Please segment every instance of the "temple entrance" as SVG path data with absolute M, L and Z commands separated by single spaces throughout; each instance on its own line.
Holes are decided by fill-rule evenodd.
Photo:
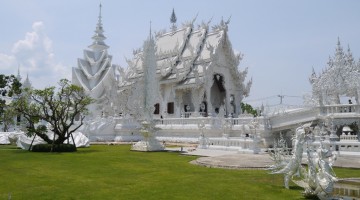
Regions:
M 211 88 L 210 102 L 215 112 L 219 110 L 221 106 L 225 107 L 226 90 L 224 84 L 224 77 L 220 74 L 214 74 L 213 77 L 213 84 Z

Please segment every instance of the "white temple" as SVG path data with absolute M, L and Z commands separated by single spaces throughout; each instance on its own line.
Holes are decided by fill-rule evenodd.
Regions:
M 360 108 L 358 102 L 360 64 L 355 62 L 350 51 L 344 53 L 339 41 L 336 49 L 335 56 L 330 58 L 329 67 L 318 76 L 314 71 L 310 79 L 313 89 L 313 95 L 305 100 L 307 106 L 295 109 L 286 109 L 280 112 L 269 112 L 266 108 L 262 110 L 261 116 L 256 117 L 242 112 L 240 104 L 244 97 L 249 95 L 252 80 L 246 82 L 247 69 L 238 70 L 242 55 L 234 53 L 227 33 L 229 21 L 221 20 L 219 24 L 209 27 L 210 21 L 197 26 L 194 25 L 195 19 L 177 28 L 174 10 L 170 19 L 172 24 L 170 30 L 157 32 L 155 38 L 146 40 L 142 49 L 134 50 L 134 58 L 126 60 L 129 66 L 125 69 L 111 64 L 111 57 L 107 52 L 108 47 L 104 42 L 105 38 L 101 21 L 101 6 L 93 43 L 84 53 L 84 59 L 79 59 L 77 68 L 73 68 L 73 82 L 85 88 L 97 102 L 90 109 L 93 114 L 88 120 L 83 132 L 88 132 L 91 141 L 141 141 L 139 118 L 153 118 L 157 130 L 155 137 L 159 140 L 165 141 L 201 143 L 201 148 L 242 149 L 258 152 L 260 147 L 272 147 L 275 139 L 281 134 L 288 142 L 291 148 L 291 138 L 295 133 L 295 129 L 302 124 L 310 123 L 316 138 L 326 134 L 329 142 L 337 141 L 336 148 L 346 151 L 360 151 L 359 144 L 358 126 L 360 117 Z M 356 104 L 351 102 L 340 102 L 340 98 L 345 95 L 356 100 Z M 144 109 L 148 112 L 150 116 L 144 117 Z M 153 44 L 152 51 L 146 48 Z
M 229 22 L 222 21 L 210 30 L 209 23 L 202 23 L 197 30 L 193 21 L 186 24 L 181 28 L 177 29 L 172 28 L 169 32 L 158 32 L 156 38 L 156 79 L 159 84 L 159 90 L 155 92 L 158 97 L 155 107 L 155 116 L 159 117 L 180 117 L 186 113 L 198 116 L 199 112 L 204 116 L 210 115 L 212 116 L 219 112 L 220 109 L 224 109 L 226 115 L 237 116 L 241 113 L 240 104 L 243 98 L 249 94 L 251 82 L 245 83 L 245 79 L 247 75 L 247 69 L 240 71 L 238 66 L 242 58 L 240 54 L 235 54 L 232 48 L 227 33 Z M 144 76 L 144 63 L 142 63 L 143 50 L 134 51 L 134 58 L 128 61 L 129 66 L 125 72 L 121 73 L 121 80 L 119 83 L 119 90 L 123 92 L 127 90 L 132 89 L 131 85 L 140 77 Z

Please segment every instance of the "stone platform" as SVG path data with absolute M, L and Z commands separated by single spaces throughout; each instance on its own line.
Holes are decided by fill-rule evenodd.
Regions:
M 190 162 L 193 164 L 209 167 L 221 168 L 236 169 L 265 169 L 269 166 L 273 164 L 273 161 L 271 160 L 269 155 L 263 154 L 228 154 L 230 155 L 226 155 L 211 157 L 202 157 Z
M 203 156 L 190 162 L 193 164 L 209 167 L 219 168 L 238 169 L 267 169 L 268 166 L 274 164 L 270 157 L 268 153 L 253 154 L 252 151 L 229 151 L 206 149 L 197 149 L 190 147 L 183 147 L 182 149 L 178 148 L 167 148 L 167 150 L 174 151 L 178 151 L 182 150 L 182 155 L 190 155 Z M 360 154 L 345 153 L 341 153 L 336 160 L 334 165 L 335 167 L 354 168 L 360 169 Z

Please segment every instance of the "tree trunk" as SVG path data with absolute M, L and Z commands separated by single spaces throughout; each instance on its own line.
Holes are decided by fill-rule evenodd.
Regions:
M 36 134 L 35 134 L 33 139 L 29 147 L 28 151 L 30 151 L 36 136 Z
M 77 149 L 74 139 L 73 134 L 71 132 L 71 136 L 73 143 L 73 144 L 75 147 L 75 149 Z
M 55 133 L 53 133 L 53 139 L 51 149 L 50 153 L 51 151 L 52 153 L 54 149 L 55 137 Z

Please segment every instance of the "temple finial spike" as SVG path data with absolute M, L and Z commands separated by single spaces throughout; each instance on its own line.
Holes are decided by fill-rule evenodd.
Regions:
M 177 20 L 177 18 L 175 14 L 174 8 L 173 7 L 172 13 L 170 18 L 170 22 L 173 24 L 175 24 Z
M 101 23 L 102 15 L 102 5 L 100 2 L 99 7 L 99 18 L 98 16 L 99 19 L 99 23 Z
M 150 28 L 149 32 L 150 30 L 149 35 L 150 39 L 152 35 L 151 33 L 152 29 L 151 25 L 152 27 L 152 21 L 150 19 Z
M 103 33 L 104 32 L 102 24 L 102 5 L 100 2 L 99 7 L 99 12 L 98 21 L 95 29 L 95 33 L 92 38 L 93 40 L 93 44 L 88 47 L 93 49 L 95 49 L 94 48 L 103 50 L 108 48 L 108 47 L 104 42 L 104 41 L 106 38 Z

